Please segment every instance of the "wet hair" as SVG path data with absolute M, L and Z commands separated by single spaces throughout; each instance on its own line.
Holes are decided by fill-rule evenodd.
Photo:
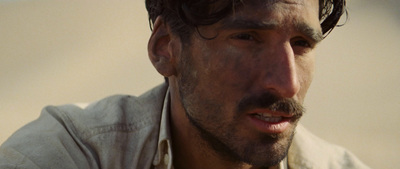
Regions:
M 239 6 L 239 5 L 246 0 L 145 0 L 146 8 L 148 12 L 150 28 L 152 28 L 155 21 L 158 16 L 162 16 L 164 20 L 170 27 L 173 33 L 179 36 L 183 42 L 187 41 L 192 33 L 197 30 L 198 25 L 199 26 L 211 25 L 219 21 L 233 12 L 235 8 Z M 336 26 L 341 17 L 346 11 L 346 0 L 319 0 L 319 17 L 323 35 L 326 37 Z

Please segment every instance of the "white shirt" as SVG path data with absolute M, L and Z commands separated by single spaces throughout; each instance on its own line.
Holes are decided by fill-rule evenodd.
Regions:
M 127 169 L 173 169 L 173 154 L 171 146 L 171 140 L 168 105 L 169 104 L 168 87 L 165 83 L 138 97 L 130 96 L 112 96 L 91 104 L 84 108 L 75 105 L 51 106 L 44 108 L 39 118 L 23 127 L 11 136 L 0 148 L 0 169 L 6 169 L 26 168 L 33 169 Z M 280 165 L 281 169 L 288 167 L 292 169 L 334 169 L 338 168 L 353 169 L 359 169 L 368 168 L 353 155 L 344 149 L 326 142 L 313 135 L 300 125 L 296 129 L 296 133 L 288 154 L 287 161 L 282 161 Z

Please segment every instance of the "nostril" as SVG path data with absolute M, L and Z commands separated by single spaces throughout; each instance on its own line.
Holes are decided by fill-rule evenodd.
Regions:
M 279 66 L 275 66 L 275 68 L 271 71 L 273 72 L 268 73 L 266 77 L 264 77 L 264 87 L 276 93 L 280 96 L 286 98 L 291 98 L 295 96 L 300 90 L 301 86 L 297 72 L 295 67 L 294 64 L 280 64 Z

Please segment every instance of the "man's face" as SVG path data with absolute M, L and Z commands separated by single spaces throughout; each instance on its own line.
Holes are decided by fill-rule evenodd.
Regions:
M 243 3 L 232 14 L 214 25 L 199 27 L 199 31 L 203 37 L 216 37 L 210 40 L 203 38 L 196 33 L 192 36 L 190 44 L 183 45 L 177 68 L 177 83 L 182 104 L 191 123 L 207 144 L 221 156 L 229 160 L 246 163 L 258 166 L 272 166 L 280 162 L 287 154 L 297 122 L 303 113 L 302 103 L 312 79 L 314 64 L 314 46 L 322 39 L 318 16 L 318 0 L 277 0 L 271 1 L 261 0 L 243 1 Z

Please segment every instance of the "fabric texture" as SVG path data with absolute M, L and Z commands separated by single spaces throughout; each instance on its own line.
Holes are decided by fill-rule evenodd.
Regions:
M 169 102 L 168 87 L 165 83 L 138 97 L 130 96 L 112 96 L 96 102 L 83 108 L 75 105 L 51 106 L 44 108 L 39 118 L 23 127 L 12 135 L 0 148 L 0 169 L 7 169 L 125 169 L 171 169 L 173 158 L 171 146 L 171 139 L 168 108 Z M 313 135 L 303 127 L 299 125 L 288 155 L 287 161 L 290 169 L 363 169 L 368 167 L 361 162 L 351 153 L 340 147 L 326 142 Z

